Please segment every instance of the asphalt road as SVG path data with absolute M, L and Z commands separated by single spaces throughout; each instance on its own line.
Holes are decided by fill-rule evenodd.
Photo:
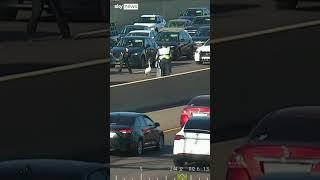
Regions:
M 180 130 L 178 129 L 172 129 L 178 127 L 179 127 L 179 116 L 183 106 L 179 107 L 171 108 L 153 112 L 145 113 L 148 115 L 155 121 L 160 123 L 161 127 L 165 130 L 171 129 L 173 130 L 165 131 L 165 148 L 161 151 L 149 150 L 145 152 L 145 154 L 140 157 L 130 157 L 123 153 L 116 153 L 112 154 L 110 158 L 111 168 L 111 180 L 119 179 L 120 180 L 127 179 L 140 180 L 142 175 L 142 179 L 157 179 L 170 180 L 177 179 L 177 175 L 182 173 L 192 177 L 193 179 L 210 180 L 210 173 L 202 171 L 193 172 L 186 167 L 185 167 L 183 171 L 177 170 L 174 169 L 174 165 L 172 161 L 173 143 L 175 134 Z

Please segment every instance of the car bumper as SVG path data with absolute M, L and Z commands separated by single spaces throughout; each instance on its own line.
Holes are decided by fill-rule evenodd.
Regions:
M 198 61 L 205 62 L 210 62 L 210 52 L 206 52 L 206 53 L 201 52 L 199 53 L 195 52 L 194 59 L 195 61 L 200 62 Z
M 134 143 L 133 142 L 131 138 L 121 138 L 117 137 L 119 138 L 111 138 L 110 141 L 110 151 L 116 151 L 125 152 L 131 149 Z
M 209 164 L 211 159 L 210 156 L 211 155 L 204 155 L 192 154 L 188 154 L 182 153 L 184 154 L 177 154 L 173 155 L 173 158 L 177 160 L 177 161 L 191 163 L 196 162 L 194 163 Z

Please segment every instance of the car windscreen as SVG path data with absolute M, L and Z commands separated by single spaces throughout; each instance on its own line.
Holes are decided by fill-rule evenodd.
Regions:
M 122 38 L 117 45 L 119 47 L 143 47 L 144 43 L 144 40 L 142 39 L 125 38 Z
M 175 32 L 162 32 L 158 34 L 155 39 L 157 40 L 155 41 L 166 42 L 177 42 L 178 40 L 178 36 L 179 34 Z
M 140 17 L 139 22 L 140 23 L 156 23 L 156 17 Z
M 181 21 L 169 21 L 168 26 L 168 27 L 172 28 L 177 27 L 184 27 L 185 26 L 185 22 Z
M 197 32 L 196 31 L 196 36 L 210 36 L 210 29 L 208 28 L 199 28 Z
M 127 26 L 127 27 L 123 29 L 122 33 L 125 34 L 129 33 L 130 31 L 139 30 L 143 30 L 146 28 L 143 26 Z
M 209 107 L 210 105 L 210 98 L 208 97 L 197 97 L 199 98 L 195 98 L 191 100 L 188 104 L 188 106 L 196 106 Z
M 149 35 L 149 33 L 143 32 L 132 32 L 134 33 L 129 33 L 128 36 L 144 36 L 148 37 Z
M 187 16 L 199 16 L 203 15 L 203 11 L 200 9 L 188 9 L 184 15 Z
M 263 120 L 254 131 L 250 136 L 250 141 L 256 143 L 265 143 L 269 142 L 276 143 L 307 143 L 307 144 L 311 143 L 318 143 L 319 145 L 320 139 L 320 134 L 318 133 L 320 130 L 320 118 L 301 117 L 297 117 L 288 117 L 268 118 Z
M 184 128 L 184 132 L 188 132 L 201 133 L 210 133 L 210 122 L 209 118 L 206 118 L 194 117 L 187 121 L 187 122 Z
M 133 124 L 134 123 L 134 119 L 130 116 L 113 115 L 112 115 L 110 115 L 110 125 L 124 125 L 128 126 L 129 124 L 129 126 Z
M 193 24 L 196 25 L 210 25 L 210 18 L 208 17 L 198 17 L 194 19 Z

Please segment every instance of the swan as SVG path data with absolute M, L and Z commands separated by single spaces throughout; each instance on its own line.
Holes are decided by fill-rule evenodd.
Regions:
M 145 70 L 145 75 L 150 74 L 151 70 L 150 59 L 148 62 L 148 66 Z

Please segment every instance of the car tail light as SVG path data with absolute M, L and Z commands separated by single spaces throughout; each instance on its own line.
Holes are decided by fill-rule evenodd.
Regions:
M 174 140 L 179 140 L 184 139 L 186 138 L 182 135 L 176 135 Z
M 130 134 L 134 131 L 133 130 L 128 128 L 129 129 L 119 129 L 118 131 L 124 134 Z
M 245 162 L 244 161 L 243 157 L 239 154 L 235 152 L 234 151 L 228 163 L 228 169 L 227 176 L 227 180 L 250 180 L 250 178 L 247 170 L 247 166 Z
M 180 118 L 180 127 L 183 127 L 188 120 L 189 120 L 190 116 L 186 110 L 183 110 L 183 111 Z

